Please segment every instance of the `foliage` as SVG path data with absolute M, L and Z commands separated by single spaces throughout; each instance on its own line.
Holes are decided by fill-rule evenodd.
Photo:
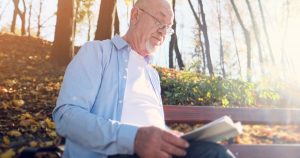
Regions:
M 91 6 L 92 7 L 94 3 L 94 0 L 78 0 L 74 1 L 76 2 L 75 4 L 79 6 L 77 6 L 79 10 L 78 11 L 77 15 L 75 15 L 76 24 L 77 23 L 79 23 L 83 21 L 85 16 L 88 15 L 92 14 Z
M 160 75 L 161 79 L 162 95 L 164 104 L 174 104 L 207 105 L 215 105 L 230 106 L 240 105 L 238 106 L 248 105 L 252 106 L 256 104 L 257 99 L 261 98 L 267 101 L 274 100 L 278 100 L 279 98 L 278 92 L 272 89 L 265 88 L 261 89 L 258 88 L 257 84 L 246 82 L 239 80 L 228 79 L 224 79 L 220 77 L 210 77 L 206 76 L 185 71 L 176 71 L 173 69 L 169 69 L 156 67 Z

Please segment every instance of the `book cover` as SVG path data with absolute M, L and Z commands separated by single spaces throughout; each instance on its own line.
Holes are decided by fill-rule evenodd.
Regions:
M 224 116 L 220 118 L 202 126 L 194 130 L 183 135 L 182 138 L 183 138 L 189 141 L 192 140 L 202 140 L 215 142 L 234 137 L 242 133 L 242 124 L 239 122 L 234 123 L 232 119 L 228 116 Z

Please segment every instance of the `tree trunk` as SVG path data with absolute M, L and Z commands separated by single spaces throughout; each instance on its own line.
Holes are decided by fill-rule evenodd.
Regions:
M 21 27 L 21 35 L 25 35 L 26 33 L 26 7 L 25 0 L 22 0 L 23 4 L 23 11 L 22 13 L 19 9 L 19 15 L 21 19 L 22 22 Z
M 11 26 L 11 32 L 14 33 L 15 33 L 16 21 L 18 13 L 19 7 L 18 9 L 19 1 L 20 0 L 13 0 L 14 8 L 13 18 Z
M 222 28 L 221 19 L 221 15 L 220 0 L 217 0 L 218 4 L 217 8 L 218 12 L 218 16 L 219 32 L 219 36 L 220 52 L 220 65 L 222 72 L 223 77 L 226 78 L 225 68 L 224 53 L 223 45 L 222 36 Z
M 88 34 L 87 41 L 90 41 L 91 39 L 91 35 L 92 23 L 92 19 L 93 13 L 92 15 L 91 7 L 93 4 L 94 3 L 90 0 L 88 2 L 87 8 L 87 12 L 88 24 Z
M 247 5 L 248 9 L 248 10 L 250 14 L 251 19 L 254 31 L 254 34 L 258 49 L 259 56 L 259 60 L 260 64 L 261 73 L 264 74 L 264 62 L 262 52 L 262 48 L 260 42 L 259 32 L 254 16 L 251 5 L 250 4 L 249 0 L 246 0 Z
M 119 35 L 120 34 L 120 30 L 119 26 L 120 24 L 119 23 L 119 19 L 117 9 L 117 7 L 115 7 L 115 16 L 114 29 L 114 35 L 118 34 Z
M 11 28 L 11 32 L 15 33 L 15 29 L 17 14 L 20 18 L 22 23 L 21 26 L 21 34 L 24 35 L 26 34 L 25 24 L 26 22 L 26 7 L 25 0 L 22 0 L 23 5 L 24 9 L 23 7 L 23 12 L 21 12 L 21 10 L 19 8 L 19 0 L 13 0 L 14 6 L 15 7 L 14 12 Z
M 202 26 L 200 18 L 201 14 L 200 7 L 199 8 L 199 14 L 198 16 L 191 2 L 191 0 L 188 0 L 188 2 L 189 4 L 195 19 L 198 25 L 199 29 L 198 28 L 199 36 L 199 43 L 201 48 L 202 56 L 203 64 L 202 71 L 205 75 L 206 65 L 205 55 L 204 48 L 202 40 L 201 31 L 202 33 L 202 27 L 204 26 Z
M 115 16 L 116 0 L 101 0 L 99 15 L 96 32 L 95 35 L 95 40 L 103 40 L 112 38 L 114 25 Z
M 237 8 L 234 2 L 234 0 L 230 0 L 230 1 L 232 5 L 237 18 L 240 25 L 244 34 L 246 44 L 247 48 L 247 77 L 248 81 L 251 81 L 252 72 L 251 71 L 251 41 L 248 30 L 246 28 L 241 18 Z
M 258 0 L 259 8 L 262 20 L 264 32 L 265 36 L 267 40 L 267 43 L 270 55 L 271 60 L 274 65 L 275 63 L 275 61 L 273 53 L 272 47 L 270 43 L 269 35 L 267 30 L 265 18 L 261 2 L 262 1 Z
M 28 22 L 28 26 L 27 30 L 29 38 L 31 35 L 31 23 L 32 9 L 32 0 L 29 7 L 29 11 Z
M 74 5 L 74 1 L 72 0 L 58 0 L 57 22 L 56 25 L 55 30 L 55 34 L 53 46 L 52 59 L 53 62 L 58 64 L 59 65 L 67 65 L 71 59 L 74 52 L 73 41 L 73 31 L 74 27 L 73 22 L 74 18 L 73 16 L 74 11 L 73 9 Z
M 41 16 L 42 10 L 43 0 L 40 0 L 39 8 L 38 17 L 38 23 L 37 27 L 38 25 L 37 33 L 37 37 L 40 37 L 41 29 L 42 25 L 41 24 Z
M 88 11 L 88 34 L 87 41 L 90 41 L 91 40 L 91 36 L 89 35 L 91 35 L 92 21 L 92 15 L 91 11 Z
M 169 46 L 169 68 L 174 68 L 174 65 L 173 58 L 174 60 L 173 53 L 175 42 L 175 37 L 176 39 L 175 34 L 175 33 L 171 35 L 171 38 Z M 174 28 L 173 25 L 172 28 Z
M 77 18 L 79 11 L 79 9 L 81 5 L 81 0 L 75 0 L 75 10 L 74 17 L 74 21 L 72 22 L 74 22 L 73 26 L 74 24 L 74 30 L 73 32 L 74 36 L 73 34 L 74 40 L 75 42 L 76 36 Z
M 183 70 L 185 66 L 183 62 L 181 54 L 179 50 L 177 36 L 175 33 L 175 47 L 174 45 L 176 57 L 178 64 L 180 70 Z
M 175 32 L 173 32 L 175 33 L 171 35 L 171 39 L 169 45 L 169 68 L 174 68 L 174 60 L 173 53 L 176 37 Z M 175 2 L 176 1 L 172 0 L 172 7 L 174 14 L 174 18 L 173 23 L 175 20 Z M 175 22 L 172 27 L 173 30 L 175 31 L 176 27 Z
M 210 76 L 213 76 L 214 75 L 213 68 L 211 60 L 210 51 L 210 47 L 208 35 L 206 22 L 205 15 L 204 11 L 203 6 L 202 0 L 198 0 L 199 6 L 200 4 L 201 13 L 201 17 L 203 25 L 203 27 L 202 27 L 205 43 L 205 52 L 207 60 L 207 64 Z
M 188 0 L 189 5 L 191 9 L 195 19 L 198 25 L 200 30 L 201 30 L 202 25 L 200 19 L 200 17 L 198 17 L 196 12 L 191 2 L 191 0 Z
M 205 74 L 206 74 L 206 65 L 207 61 L 206 63 L 206 57 L 203 44 L 201 37 L 201 32 L 199 29 L 199 34 L 200 44 L 202 55 L 203 64 L 202 73 Z
M 176 0 L 172 0 L 172 6 L 174 14 L 173 24 L 172 29 L 174 30 L 174 34 L 171 37 L 171 39 L 169 47 L 169 67 L 172 68 L 174 67 L 173 60 L 173 51 L 175 48 L 175 53 L 178 64 L 180 70 L 183 70 L 184 69 L 184 65 L 181 54 L 178 47 L 178 43 L 176 31 L 176 27 L 175 10 L 175 6 Z
M 237 57 L 239 68 L 239 74 L 241 78 L 242 76 L 241 70 L 241 66 L 240 59 L 238 49 L 235 36 L 234 27 L 233 20 L 230 12 L 229 14 L 230 18 L 231 30 L 233 38 L 235 48 L 235 52 Z

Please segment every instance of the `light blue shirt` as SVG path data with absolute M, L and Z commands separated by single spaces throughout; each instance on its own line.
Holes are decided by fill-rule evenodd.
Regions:
M 80 158 L 101 158 L 109 155 L 122 154 L 134 154 L 134 142 L 138 127 L 130 124 L 125 124 L 120 122 L 122 111 L 126 80 L 128 64 L 130 48 L 128 44 L 120 36 L 116 36 L 111 40 L 89 42 L 82 46 L 78 53 L 67 67 L 64 78 L 55 109 L 53 111 L 53 116 L 58 134 L 66 138 L 65 151 L 63 157 Z M 159 97 L 161 106 L 162 106 L 160 95 L 160 82 L 158 74 L 155 69 L 148 65 L 147 68 L 152 86 L 155 92 Z

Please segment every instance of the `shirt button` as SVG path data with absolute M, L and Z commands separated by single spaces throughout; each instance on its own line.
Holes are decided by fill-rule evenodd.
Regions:
M 122 103 L 124 101 L 120 100 L 119 99 L 119 103 Z

